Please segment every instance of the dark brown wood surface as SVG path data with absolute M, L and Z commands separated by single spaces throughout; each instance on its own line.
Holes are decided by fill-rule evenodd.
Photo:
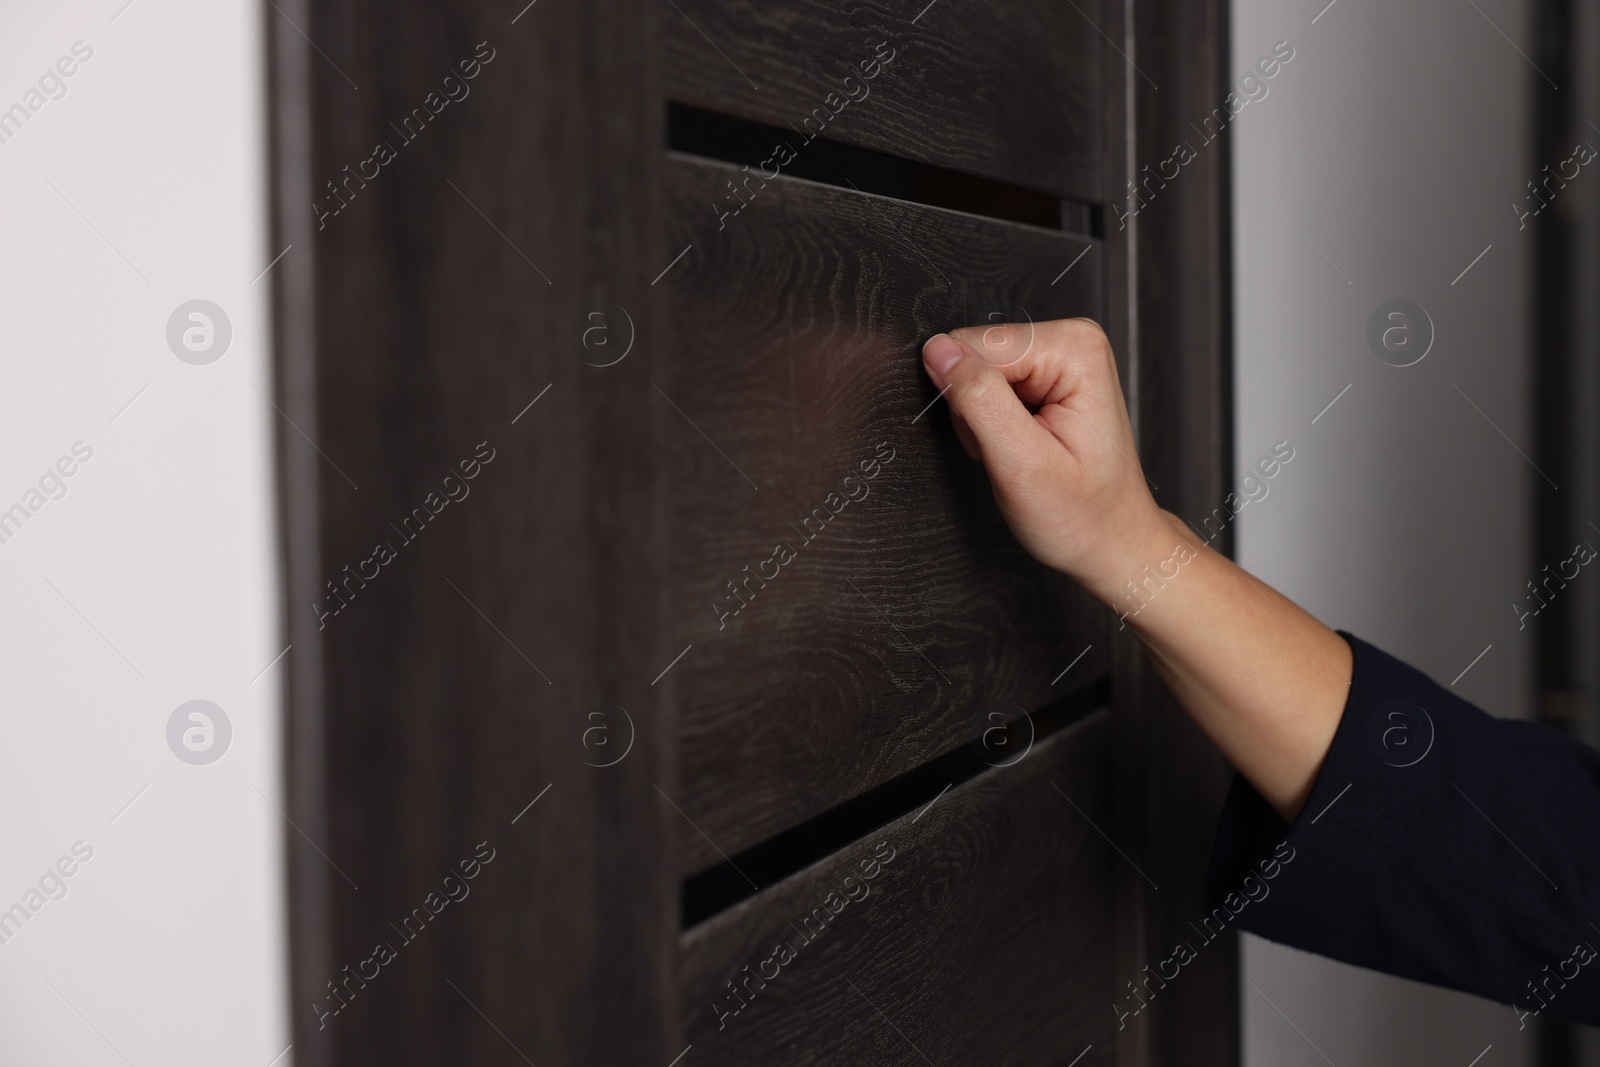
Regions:
M 768 837 L 977 735 L 989 708 L 1035 710 L 1105 674 L 1109 615 L 1071 582 L 1030 559 L 1003 524 L 979 465 L 963 453 L 919 361 L 922 338 L 962 323 L 1103 314 L 1102 252 L 1095 241 L 779 178 L 720 228 L 706 205 L 736 167 L 673 158 L 667 169 L 671 248 L 693 247 L 662 283 L 674 337 L 658 399 L 672 421 L 669 490 L 674 519 L 673 617 L 678 646 L 693 646 L 676 668 L 684 794 L 675 798 L 700 831 L 681 838 L 680 866 L 687 874 Z
M 262 14 L 274 37 L 276 239 L 293 247 L 276 266 L 279 380 L 287 544 L 290 693 L 290 841 L 294 1054 L 297 1064 L 665 1064 L 681 1051 L 671 969 L 677 926 L 676 880 L 668 846 L 676 817 L 656 789 L 675 792 L 671 687 L 649 684 L 669 658 L 660 590 L 666 563 L 650 345 L 641 341 L 621 364 L 601 369 L 579 339 L 602 312 L 622 347 L 625 308 L 641 339 L 657 334 L 649 283 L 664 265 L 659 174 L 663 136 L 654 2 L 532 5 L 488 3 L 276 3 Z M 397 553 L 334 617 L 319 621 L 312 609 L 382 541 Z M 495 858 L 410 941 L 405 920 L 449 892 L 444 879 L 485 842 Z M 371 156 L 375 142 L 390 142 L 396 155 L 320 223 L 311 203 L 337 206 L 326 185 Z M 411 141 L 391 126 L 453 90 L 455 94 Z M 608 715 L 615 748 L 584 747 L 593 712 Z M 371 980 L 346 982 L 381 943 L 396 953 Z M 630 754 L 613 768 L 593 768 L 626 740 L 622 708 L 637 727 Z M 417 507 L 440 508 L 413 543 L 398 529 Z M 483 444 L 495 455 L 468 484 L 457 468 Z M 338 1006 L 327 983 L 338 982 L 347 1005 L 326 1019 L 315 1005 Z M 482 60 L 463 96 L 460 63 Z M 454 484 L 471 492 L 437 506 Z
M 688 932 L 683 939 L 682 1010 L 696 1063 L 703 1065 L 952 1064 L 1108 1065 L 1115 1062 L 1114 974 L 1112 867 L 1122 862 L 1099 832 L 1110 817 L 1109 721 L 1102 711 L 1044 741 L 1015 766 L 993 769 L 952 789 L 923 811 L 910 812 L 763 894 Z M 781 966 L 780 941 L 793 952 Z
M 667 90 L 671 99 L 795 128 L 817 108 L 826 108 L 828 137 L 1088 201 L 1103 201 L 1101 128 L 1105 95 L 1119 87 L 1104 78 L 1103 0 L 1030 0 L 1000 4 L 971 0 L 856 0 L 843 6 L 815 0 L 673 0 L 679 12 L 664 15 Z M 871 82 L 862 82 L 861 62 L 874 60 L 877 43 L 887 43 L 893 58 Z M 826 103 L 830 92 L 846 103 Z
M 1221 941 L 1128 1028 L 1117 1031 L 1108 993 L 1169 948 L 1193 915 L 1225 771 L 1105 612 L 1024 557 L 999 521 L 980 471 L 959 449 L 918 363 L 917 347 L 934 330 L 1002 318 L 1095 314 L 1117 345 L 1148 470 L 1166 507 L 1206 512 L 1225 491 L 1228 452 L 1226 152 L 1217 146 L 1124 230 L 1116 219 L 1128 168 L 1156 159 L 1223 91 L 1226 29 L 1216 0 L 986 6 L 965 0 L 910 5 L 607 0 L 587 5 L 277 0 L 262 13 L 271 35 L 274 248 L 293 247 L 272 270 L 288 620 L 288 812 L 294 1054 L 300 1063 L 670 1064 L 713 1062 L 925 1062 L 1001 1062 L 1105 1064 L 1217 1067 L 1237 1061 L 1236 957 Z M 1023 762 L 956 786 L 920 819 L 890 822 L 910 840 L 865 902 L 796 963 L 804 1004 L 760 1003 L 719 1033 L 705 997 L 729 964 L 757 961 L 767 922 L 858 856 L 847 847 L 679 936 L 683 878 L 961 745 L 996 702 L 1037 708 L 1110 673 L 1115 713 L 1051 737 Z M 708 197 L 738 169 L 666 152 L 668 100 L 779 125 L 802 119 L 883 40 L 896 57 L 825 132 L 836 140 L 1106 206 L 1103 241 L 1084 238 L 780 177 L 721 227 Z M 330 990 L 486 840 L 497 858 L 335 1016 L 318 1020 Z M 725 626 L 710 606 L 875 456 L 884 440 L 896 457 Z M 392 529 L 484 442 L 496 456 L 413 544 Z M 395 130 L 483 41 L 496 56 L 413 140 Z M 384 540 L 398 552 L 324 627 L 311 608 Z M 378 140 L 397 146 L 376 179 L 343 185 Z M 1085 812 L 1141 865 L 1159 892 L 1078 820 Z M 1058 774 L 1082 813 L 1047 786 Z
M 1152 0 L 1132 5 L 1134 60 L 1156 83 L 1129 73 L 1137 124 L 1132 137 L 1136 173 L 1167 158 L 1181 140 L 1195 145 L 1200 155 L 1128 221 L 1136 334 L 1130 353 L 1136 367 L 1133 407 L 1141 458 L 1160 505 L 1192 520 L 1219 505 L 1232 483 L 1232 366 L 1228 136 L 1203 147 L 1191 125 L 1226 97 L 1232 77 L 1228 56 L 1227 6 L 1212 0 Z M 1152 862 L 1147 872 L 1161 891 L 1125 874 L 1117 893 L 1141 915 L 1137 937 L 1124 947 L 1126 965 L 1138 966 L 1167 956 L 1199 917 L 1201 886 L 1224 793 L 1233 771 L 1174 701 L 1130 640 L 1119 651 L 1116 679 L 1118 839 L 1135 841 Z M 1239 1063 L 1238 950 L 1231 931 L 1184 969 L 1185 975 L 1121 1032 L 1129 1063 L 1213 1067 Z M 1108 238 L 1117 227 L 1116 214 L 1107 214 Z M 1231 537 L 1215 546 L 1231 553 Z

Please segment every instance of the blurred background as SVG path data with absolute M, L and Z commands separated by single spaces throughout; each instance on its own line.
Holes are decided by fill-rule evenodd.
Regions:
M 283 252 L 267 245 L 262 21 L 283 16 L 250 0 L 109 0 L 11 8 L 0 44 L 0 108 L 22 102 L 26 115 L 0 120 L 5 239 L 0 248 L 0 507 L 27 511 L 0 528 L 0 629 L 5 743 L 0 752 L 0 908 L 19 902 L 52 869 L 50 899 L 0 943 L 0 1064 L 289 1064 L 282 855 L 288 834 L 279 753 L 282 630 L 271 457 L 274 433 L 296 433 L 271 404 L 266 272 Z M 1329 622 L 1383 646 L 1497 715 L 1542 718 L 1595 742 L 1600 579 L 1584 573 L 1534 617 L 1526 586 L 1584 542 L 1600 546 L 1600 321 L 1600 179 L 1573 158 L 1578 144 L 1600 146 L 1600 5 L 1588 0 L 1426 0 L 1412 4 L 1237 1 L 1230 64 L 1241 73 L 1283 41 L 1295 55 L 1223 135 L 1234 161 L 1235 457 L 1241 471 L 1285 441 L 1295 458 L 1238 520 L 1240 561 Z M 1247 937 L 1242 995 L 1246 1064 L 1600 1064 L 1595 1031 L 1518 1021 L 1511 1009 L 1350 968 Z
M 1235 68 L 1287 39 L 1297 51 L 1264 99 L 1246 106 L 1234 128 L 1235 460 L 1243 467 L 1284 439 L 1297 453 L 1266 499 L 1246 507 L 1239 520 L 1238 559 L 1325 621 L 1380 645 L 1497 716 L 1546 719 L 1595 742 L 1596 607 L 1600 584 L 1583 573 L 1534 617 L 1527 585 L 1572 556 L 1575 544 L 1600 545 L 1596 466 L 1600 402 L 1596 300 L 1600 183 L 1573 148 L 1600 145 L 1600 6 L 1581 0 L 1449 0 L 1395 5 L 1356 0 L 1287 5 L 1235 0 L 1232 33 Z M 1335 963 L 1245 935 L 1243 948 L 1245 1061 L 1250 1064 L 1600 1064 L 1595 1031 L 1519 1022 L 1509 1008 Z M 1370 321 L 1394 301 L 1408 301 L 1411 335 L 1380 356 L 1367 342 Z

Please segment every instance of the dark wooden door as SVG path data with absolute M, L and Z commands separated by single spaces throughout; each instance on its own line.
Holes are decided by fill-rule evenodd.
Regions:
M 1166 507 L 1199 514 L 1220 498 L 1227 469 L 1225 156 L 1215 147 L 1130 209 L 1130 183 L 1224 93 L 1223 27 L 1216 2 L 874 2 L 635 0 L 376 4 L 270 4 L 275 237 L 288 251 L 274 271 L 289 636 L 292 985 L 296 1056 L 305 1064 L 1226 1064 L 1237 1058 L 1234 946 L 1221 938 L 1135 1015 L 1134 990 L 1192 920 L 1225 769 L 1164 698 L 1108 612 L 1016 546 L 919 365 L 922 340 L 957 325 L 1089 315 L 1105 325 L 1119 353 L 1149 472 Z

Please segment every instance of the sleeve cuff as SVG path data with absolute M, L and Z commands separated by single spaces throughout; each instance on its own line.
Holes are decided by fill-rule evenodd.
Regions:
M 1575 945 L 1600 946 L 1600 879 L 1594 828 L 1600 825 L 1600 753 L 1546 726 L 1491 717 L 1409 666 L 1342 630 L 1353 652 L 1352 683 L 1340 723 L 1303 810 L 1287 824 L 1243 777 L 1236 775 L 1226 797 L 1205 882 L 1206 924 L 1234 925 L 1270 939 L 1360 966 L 1476 994 L 1576 1021 L 1600 1024 L 1600 960 L 1581 966 L 1581 973 L 1545 1002 L 1536 999 L 1531 981 L 1574 965 Z

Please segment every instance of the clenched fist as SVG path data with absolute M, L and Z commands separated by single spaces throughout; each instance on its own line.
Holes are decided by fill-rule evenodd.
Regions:
M 1141 469 L 1111 347 L 1101 327 L 1087 318 L 963 328 L 931 338 L 923 348 L 924 367 L 949 402 L 956 431 L 968 453 L 985 464 L 1000 510 L 1019 541 L 1035 558 L 1069 575 L 1104 602 L 1122 595 L 1121 586 L 1150 562 L 1170 555 L 1175 542 L 1172 523 L 1155 504 Z

